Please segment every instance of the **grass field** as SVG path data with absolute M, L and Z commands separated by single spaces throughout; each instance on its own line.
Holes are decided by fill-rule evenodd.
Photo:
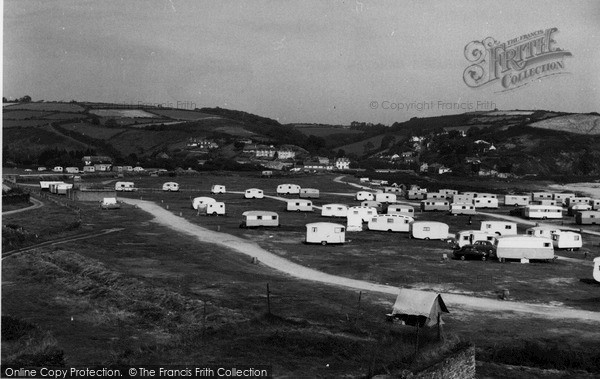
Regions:
M 204 119 L 220 119 L 221 117 L 196 111 L 180 109 L 152 109 L 151 113 L 172 119 L 190 121 Z
M 101 117 L 107 117 L 130 118 L 138 118 L 136 117 L 145 118 L 151 118 L 155 117 L 153 114 L 139 109 L 93 109 L 89 111 L 89 112 L 97 115 Z
M 15 109 L 24 110 L 46 111 L 59 112 L 71 112 L 75 113 L 84 111 L 84 108 L 76 104 L 68 103 L 37 102 L 30 103 L 21 103 L 13 105 L 8 105 L 2 108 L 4 111 L 17 110 Z
M 107 128 L 97 125 L 90 125 L 92 124 L 81 122 L 83 123 L 74 123 L 70 124 L 62 125 L 63 128 L 77 132 L 93 138 L 102 139 L 108 139 L 114 135 L 122 132 L 127 129 L 111 128 Z
M 383 323 L 384 315 L 390 311 L 394 298 L 362 292 L 360 305 L 358 292 L 295 280 L 218 246 L 204 244 L 190 236 L 179 235 L 152 222 L 151 216 L 130 206 L 103 212 L 93 205 L 83 207 L 81 230 L 100 230 L 119 226 L 125 231 L 11 257 L 3 261 L 2 313 L 23 319 L 50 333 L 48 346 L 64 350 L 68 364 L 115 363 L 166 363 L 205 362 L 225 357 L 231 364 L 273 364 L 278 375 L 321 377 L 359 376 L 424 363 L 412 360 L 414 329 Z M 554 304 L 600 311 L 599 284 L 591 284 L 591 262 L 567 261 L 528 264 L 469 261 L 441 261 L 442 254 L 451 252 L 445 242 L 413 240 L 403 233 L 349 232 L 345 246 L 315 246 L 303 244 L 306 223 L 316 221 L 346 221 L 319 217 L 319 213 L 284 212 L 285 203 L 271 199 L 250 200 L 235 192 L 212 196 L 227 203 L 227 217 L 203 217 L 191 208 L 191 197 L 208 196 L 212 184 L 225 184 L 228 191 L 242 191 L 253 186 L 273 195 L 278 184 L 293 183 L 331 193 L 313 201 L 318 206 L 329 202 L 356 203 L 352 197 L 334 194 L 357 191 L 346 184 L 334 182 L 331 175 L 260 178 L 258 173 L 214 173 L 186 177 L 131 177 L 137 186 L 146 190 L 129 194 L 118 194 L 157 202 L 198 225 L 253 240 L 266 249 L 285 258 L 330 273 L 398 286 L 497 297 L 500 290 L 510 289 L 511 299 Z M 522 364 L 551 369 L 600 371 L 597 325 L 578 322 L 530 318 L 508 312 L 494 314 L 451 308 L 444 329 L 449 341 L 468 340 L 476 343 L 478 360 L 495 363 L 482 366 L 488 376 L 528 377 L 522 370 L 511 376 L 502 364 Z M 242 211 L 253 209 L 275 210 L 281 215 L 282 227 L 273 229 L 239 229 Z M 42 208 L 36 211 L 36 217 L 22 215 L 11 220 L 29 230 L 44 231 L 38 219 L 69 222 L 68 213 Z M 427 212 L 417 214 L 415 219 L 447 222 L 452 232 L 477 226 L 483 217 L 466 218 Z M 166 193 L 159 190 L 165 181 L 179 182 L 182 192 Z M 599 239 L 585 237 L 585 248 L 600 256 Z M 266 284 L 269 283 L 272 316 L 267 316 Z M 19 348 L 14 344 L 2 349 L 3 358 Z M 580 251 L 560 255 L 583 258 Z M 577 372 L 567 371 L 558 374 L 575 377 Z M 423 340 L 434 347 L 431 335 Z M 507 214 L 508 207 L 495 212 Z
M 325 127 L 297 127 L 296 129 L 302 133 L 308 136 L 313 135 L 319 137 L 326 137 L 333 134 L 359 134 L 363 133 L 362 131 L 345 128 Z

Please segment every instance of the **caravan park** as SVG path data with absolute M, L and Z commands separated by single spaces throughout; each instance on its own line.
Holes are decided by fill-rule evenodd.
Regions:
M 42 190 L 34 179 L 18 178 L 18 186 L 31 191 L 32 196 L 43 196 L 42 218 L 53 207 L 59 213 L 49 218 L 60 225 L 80 217 L 73 234 L 121 229 L 101 236 L 50 248 L 60 268 L 62 259 L 96 261 L 98 270 L 145 283 L 149 281 L 183 298 L 207 307 L 203 328 L 210 325 L 210 333 L 204 331 L 204 339 L 217 338 L 222 327 L 249 323 L 276 329 L 286 324 L 301 336 L 314 328 L 297 324 L 301 321 L 339 330 L 329 342 L 342 344 L 342 334 L 349 333 L 368 345 L 372 343 L 414 347 L 414 328 L 385 320 L 401 288 L 440 294 L 450 314 L 443 314 L 442 340 L 454 346 L 458 339 L 475 344 L 478 361 L 512 350 L 509 330 L 527 330 L 516 342 L 524 347 L 534 343 L 554 351 L 567 333 L 579 336 L 561 345 L 561 354 L 576 354 L 581 360 L 569 368 L 590 368 L 596 339 L 585 337 L 588 326 L 597 322 L 598 303 L 593 301 L 600 285 L 593 280 L 593 258 L 600 254 L 600 230 L 598 225 L 578 225 L 574 217 L 540 220 L 510 216 L 513 205 L 466 215 L 452 214 L 451 209 L 430 211 L 420 208 L 421 201 L 398 196 L 390 210 L 407 210 L 412 216 L 397 214 L 386 217 L 372 208 L 376 217 L 358 215 L 360 230 L 351 228 L 351 214 L 322 216 L 323 205 L 342 204 L 350 210 L 359 205 L 366 191 L 376 196 L 383 188 L 350 175 L 305 175 L 265 178 L 259 174 L 227 173 L 167 177 L 138 175 L 127 178 L 131 191 L 119 191 L 122 181 L 102 176 L 85 178 L 82 183 L 114 193 L 119 209 L 102 209 L 97 202 L 68 201 L 69 196 Z M 528 230 L 545 227 L 582 232 L 582 247 L 574 249 L 551 249 L 551 256 L 533 257 L 524 264 L 516 255 L 506 255 L 508 259 L 462 260 L 453 258 L 453 241 L 459 231 L 492 230 L 492 236 L 516 234 L 527 236 Z M 73 318 L 87 324 L 92 317 L 98 327 L 108 327 L 119 318 L 126 329 L 139 327 L 131 324 L 132 319 L 149 317 L 147 311 L 124 309 L 86 296 L 85 304 L 66 303 L 62 305 L 73 312 Z M 42 249 L 35 254 L 16 254 L 2 261 L 5 267 L 36 272 L 43 277 L 62 274 L 39 265 L 51 258 Z M 360 358 L 358 350 L 347 357 L 358 365 L 349 367 L 346 359 L 337 358 L 339 374 L 350 367 L 377 371 L 377 358 Z M 319 196 L 306 201 L 299 194 L 281 194 L 280 185 L 291 181 L 302 188 L 318 189 Z M 434 327 L 422 330 L 423 349 L 441 346 Z M 80 297 L 71 292 L 80 284 L 78 279 L 65 289 L 51 288 L 70 302 Z M 14 215 L 14 222 L 34 230 L 41 227 L 23 212 Z M 410 227 L 378 229 L 379 218 L 387 222 L 387 218 L 410 223 Z M 4 287 L 9 300 L 28 294 L 29 286 Z M 534 324 L 553 322 L 555 334 L 535 332 Z M 213 263 L 227 269 L 234 281 L 215 276 Z M 90 276 L 90 285 L 107 290 L 110 283 Z M 223 204 L 225 214 L 208 211 L 213 204 Z M 237 315 L 224 313 L 240 309 L 241 303 L 251 311 Z M 181 338 L 183 331 L 162 329 L 173 338 Z M 403 360 L 417 366 L 412 349 Z M 164 183 L 177 183 L 178 191 L 164 190 Z M 20 283 L 25 279 L 8 274 L 8 282 Z M 383 330 L 392 331 L 397 337 L 389 341 Z M 78 359 L 86 360 L 77 350 L 68 352 Z M 248 197 L 248 188 L 264 197 Z M 375 333 L 382 337 L 366 338 L 361 333 Z M 140 341 L 136 360 L 144 350 Z M 63 226 L 60 235 L 72 234 Z M 132 315 L 124 318 L 113 311 Z M 311 208 L 293 206 L 309 203 Z M 167 322 L 161 310 L 158 318 Z M 493 366 L 482 363 L 484 371 Z M 60 204 L 69 204 L 76 213 Z M 157 335 L 146 336 L 156 342 Z M 21 308 L 16 302 L 7 306 Z

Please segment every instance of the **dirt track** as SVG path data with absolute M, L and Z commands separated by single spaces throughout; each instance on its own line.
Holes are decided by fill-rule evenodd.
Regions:
M 236 252 L 257 258 L 260 263 L 279 271 L 300 279 L 341 286 L 354 289 L 375 292 L 390 295 L 390 303 L 392 303 L 399 289 L 395 287 L 327 274 L 289 261 L 269 252 L 252 242 L 229 234 L 212 231 L 191 223 L 185 219 L 176 215 L 152 202 L 140 200 L 124 198 L 124 202 L 137 206 L 141 209 L 152 214 L 155 218 L 153 221 L 179 232 L 194 236 L 200 241 L 224 246 Z M 562 307 L 506 301 L 453 294 L 443 294 L 444 300 L 451 308 L 460 309 L 460 308 L 477 311 L 505 313 L 510 312 L 525 313 L 532 316 L 556 319 L 574 319 L 588 321 L 600 322 L 600 312 L 595 312 Z
M 30 197 L 31 202 L 35 203 L 34 204 L 28 207 L 14 210 L 5 212 L 2 212 L 2 216 L 6 216 L 22 212 L 27 211 L 33 210 L 41 207 L 45 204 L 44 203 L 32 197 Z

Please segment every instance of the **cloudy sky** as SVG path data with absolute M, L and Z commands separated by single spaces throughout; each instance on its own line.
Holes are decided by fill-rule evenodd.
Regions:
M 3 96 L 13 98 L 28 94 L 34 99 L 56 100 L 107 101 L 131 104 L 158 103 L 175 106 L 220 107 L 241 110 L 277 119 L 281 122 L 348 123 L 353 120 L 389 124 L 411 118 L 463 112 L 464 108 L 491 105 L 500 109 L 546 109 L 575 112 L 600 111 L 600 1 L 582 1 L 428 1 L 308 0 L 290 1 L 111 0 L 97 1 L 70 0 L 4 0 Z M 507 92 L 498 82 L 477 88 L 467 87 L 462 75 L 469 64 L 464 54 L 466 44 L 491 37 L 502 43 L 534 31 L 558 28 L 553 35 L 555 46 L 571 53 L 560 72 Z M 450 103 L 461 104 L 462 109 L 447 109 Z

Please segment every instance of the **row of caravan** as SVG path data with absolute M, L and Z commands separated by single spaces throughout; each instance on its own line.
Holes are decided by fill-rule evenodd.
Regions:
M 553 248 L 558 249 L 576 250 L 581 248 L 583 245 L 581 234 L 575 232 L 538 226 L 526 229 L 525 234 L 520 237 L 531 237 L 544 238 L 550 240 Z M 454 242 L 455 248 L 460 248 L 466 245 L 473 244 L 478 241 L 486 241 L 493 242 L 503 237 L 510 236 L 519 236 L 515 233 L 506 233 L 503 235 L 488 231 L 484 224 L 481 230 L 466 230 L 460 231 L 455 234 Z M 490 222 L 484 222 L 481 224 L 490 223 Z
M 73 188 L 73 184 L 70 183 L 66 183 L 62 181 L 40 181 L 40 189 L 43 191 L 48 191 L 54 194 L 65 195 L 67 194 L 67 191 Z

